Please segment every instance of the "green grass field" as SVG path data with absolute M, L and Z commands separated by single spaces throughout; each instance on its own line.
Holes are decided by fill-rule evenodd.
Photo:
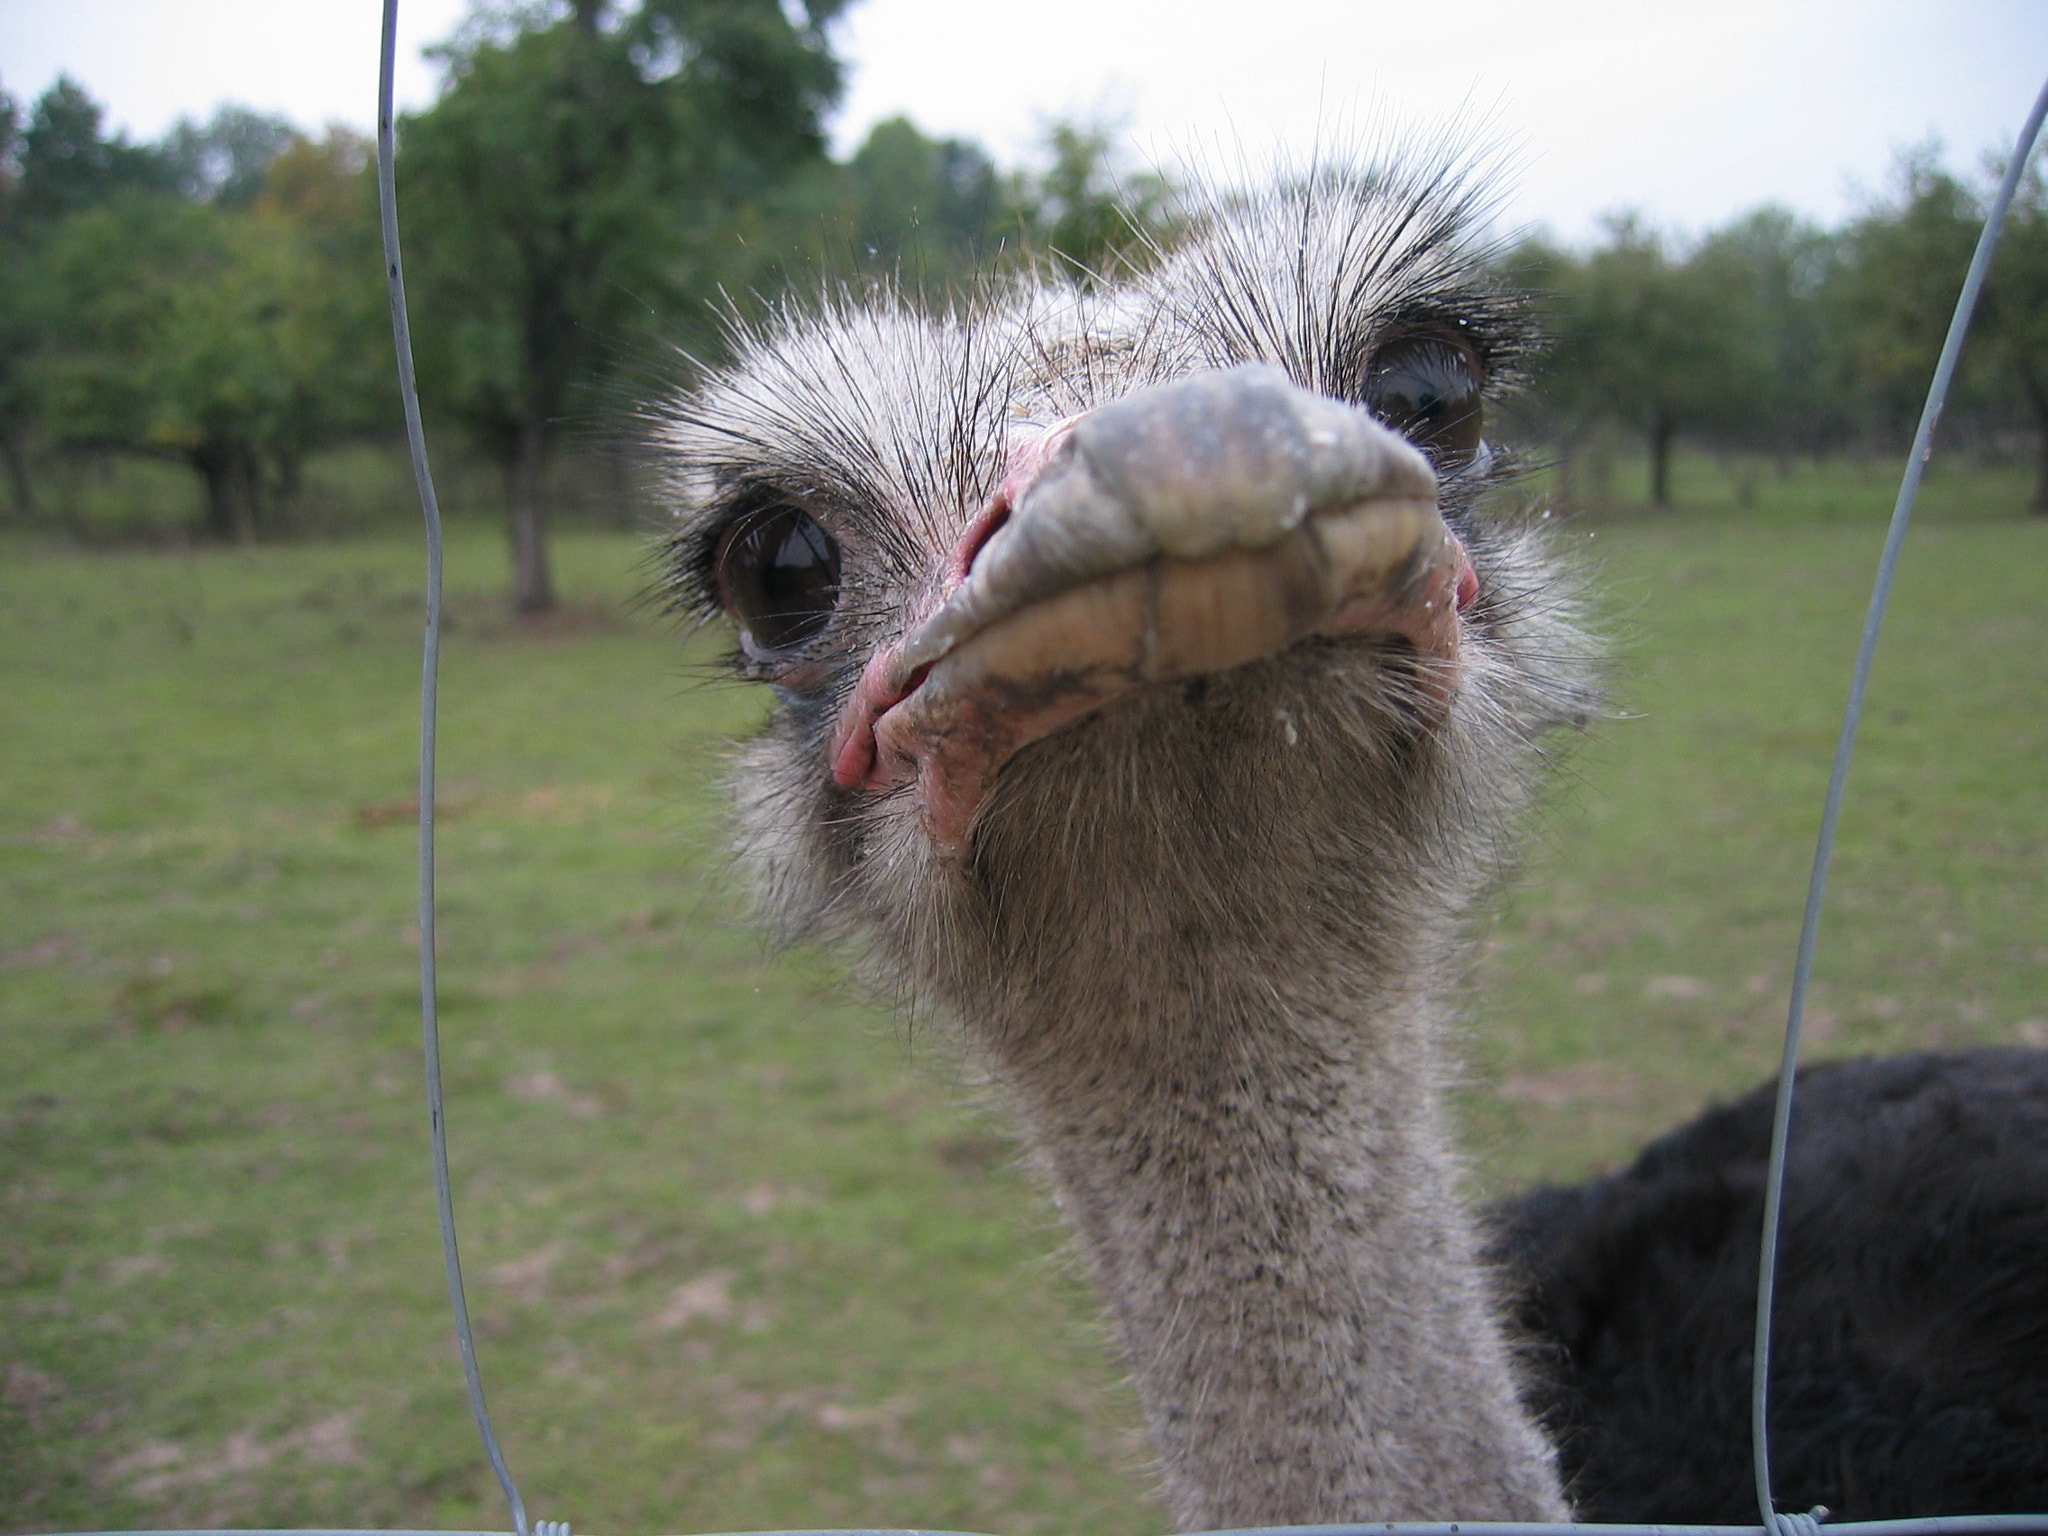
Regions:
M 1163 1530 L 1141 1437 L 1050 1208 L 944 1040 L 848 998 L 828 957 L 772 953 L 743 923 L 720 856 L 719 757 L 764 709 L 758 694 L 706 682 L 709 650 L 631 606 L 645 574 L 627 536 L 562 539 L 569 614 L 538 632 L 503 622 L 498 541 L 469 525 L 454 535 L 444 692 L 443 997 L 454 1171 L 487 1384 L 530 1510 L 602 1534 L 864 1524 L 1113 1534 Z M 412 829 L 420 558 L 394 539 L 184 556 L 0 546 L 0 1526 L 12 1531 L 178 1525 L 502 1527 L 506 1519 L 469 1423 L 445 1316 L 418 1075 Z M 1866 511 L 1830 518 L 1768 506 L 1579 525 L 1619 643 L 1612 718 L 1589 733 L 1539 826 L 1525 877 L 1484 921 L 1471 993 L 1465 1114 L 1481 1194 L 1613 1165 L 1639 1140 L 1770 1070 L 1834 727 L 1881 530 Z M 1853 782 L 1811 1019 L 1817 1054 L 2047 1037 L 2048 525 L 2016 511 L 2025 488 L 1955 475 L 1909 547 Z

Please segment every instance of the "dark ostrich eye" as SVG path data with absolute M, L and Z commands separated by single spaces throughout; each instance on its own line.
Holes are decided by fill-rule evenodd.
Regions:
M 752 654 L 772 654 L 797 646 L 817 635 L 834 612 L 839 595 L 840 555 L 838 543 L 810 514 L 795 506 L 777 505 L 744 517 L 725 535 L 717 554 L 716 573 L 722 604 L 741 627 L 743 646 Z
M 1383 345 L 1374 356 L 1368 374 L 1365 402 L 1374 415 L 1428 453 L 1441 469 L 1467 463 L 1479 449 L 1483 425 L 1482 391 L 1483 371 L 1472 351 L 1456 341 L 1438 334 L 1399 336 Z

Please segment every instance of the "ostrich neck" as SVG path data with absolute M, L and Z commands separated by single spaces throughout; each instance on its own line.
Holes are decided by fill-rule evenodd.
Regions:
M 1001 1072 L 1019 1098 L 1106 1300 L 1160 1455 L 1168 1496 L 1184 1529 L 1388 1519 L 1567 1519 L 1548 1445 L 1521 1410 L 1444 1129 L 1440 1068 L 1427 999 L 1379 992 L 1367 1005 L 1346 1007 L 1327 996 L 1290 999 L 1269 976 L 1211 976 L 1150 996 L 1114 1019 L 1115 995 L 1057 1018 L 1010 1017 L 994 1037 Z
M 1384 707 L 1389 673 L 1374 650 L 1327 646 L 1218 675 L 1199 689 L 1151 689 L 1021 753 L 985 805 L 970 854 L 930 909 L 886 904 L 887 884 L 871 887 L 902 966 L 974 1035 L 1015 1102 L 1076 1228 L 1141 1398 L 1175 1515 L 1184 1527 L 1567 1517 L 1549 1446 L 1522 1409 L 1448 1135 L 1438 998 L 1462 948 L 1463 913 L 1505 856 L 1505 831 L 1528 778 L 1495 669 L 1429 733 Z

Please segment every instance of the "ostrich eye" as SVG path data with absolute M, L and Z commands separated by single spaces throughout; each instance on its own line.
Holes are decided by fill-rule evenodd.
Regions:
M 1379 349 L 1369 369 L 1365 404 L 1384 423 L 1403 434 L 1432 457 L 1441 468 L 1467 462 L 1479 448 L 1483 424 L 1481 367 L 1470 351 L 1455 341 L 1434 334 L 1394 338 Z
M 841 557 L 837 542 L 808 512 L 782 504 L 744 517 L 725 535 L 715 567 L 723 605 L 741 627 L 743 645 L 752 654 L 781 652 L 811 639 L 823 628 L 837 605 Z

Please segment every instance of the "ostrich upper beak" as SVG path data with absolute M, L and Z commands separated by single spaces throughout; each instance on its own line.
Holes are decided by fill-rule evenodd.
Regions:
M 964 850 L 974 815 L 1000 768 L 1023 747 L 1139 686 L 1209 674 L 1271 656 L 1312 635 L 1400 635 L 1436 665 L 1425 670 L 1438 695 L 1447 695 L 1459 641 L 1460 613 L 1478 589 L 1463 547 L 1438 515 L 1435 476 L 1425 455 L 1362 411 L 1299 389 L 1275 368 L 1249 365 L 1143 390 L 1054 430 L 1007 481 L 956 550 L 953 591 L 905 640 L 874 655 L 841 718 L 832 754 L 835 780 L 847 790 L 916 784 L 929 834 L 944 853 Z

